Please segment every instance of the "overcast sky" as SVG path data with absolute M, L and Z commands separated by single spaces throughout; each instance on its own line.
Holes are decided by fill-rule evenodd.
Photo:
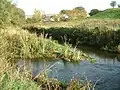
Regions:
M 25 11 L 26 15 L 32 15 L 35 8 L 43 11 L 46 13 L 59 13 L 60 10 L 65 9 L 73 9 L 74 7 L 81 6 L 85 8 L 88 12 L 92 9 L 96 9 L 103 10 L 107 8 L 110 8 L 110 2 L 113 0 L 15 0 L 15 4 L 16 2 L 18 7 L 23 9 Z M 116 0 L 118 4 L 120 4 L 120 0 Z

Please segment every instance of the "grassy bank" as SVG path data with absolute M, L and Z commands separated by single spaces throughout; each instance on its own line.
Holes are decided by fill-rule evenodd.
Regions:
M 9 28 L 7 29 L 2 29 L 0 32 L 0 38 L 1 36 L 0 41 L 1 41 L 0 44 L 3 45 L 4 43 L 4 47 L 2 52 L 0 53 L 7 52 L 11 54 L 7 54 L 7 57 L 14 58 L 27 58 L 25 59 L 31 58 L 29 59 L 35 58 L 44 59 L 48 58 L 50 59 L 55 58 L 59 58 L 69 61 L 78 61 L 88 59 L 88 56 L 83 53 L 83 52 L 76 49 L 77 48 L 72 48 L 71 46 L 66 44 L 66 43 L 63 45 L 58 44 L 57 41 L 53 41 L 50 36 L 48 40 L 47 37 L 46 39 L 47 35 L 44 37 L 41 33 L 39 38 L 36 34 L 31 34 L 27 31 L 21 30 L 18 28 L 19 29 Z
M 41 59 L 52 58 L 61 58 L 65 60 L 72 61 L 77 61 L 86 59 L 90 58 L 80 51 L 79 51 L 75 48 L 73 48 L 67 45 L 68 44 L 61 45 L 59 44 L 55 41 L 51 40 L 51 38 L 48 39 L 43 37 L 42 33 L 38 38 L 37 35 L 33 34 L 31 34 L 27 31 L 22 30 L 19 28 L 8 28 L 4 29 L 1 29 L 0 32 L 0 90 L 74 90 L 72 89 L 80 90 L 84 90 L 92 88 L 92 86 L 90 82 L 88 81 L 82 81 L 84 80 L 79 81 L 75 79 L 71 79 L 70 83 L 63 83 L 53 78 L 48 78 L 46 74 L 47 73 L 41 72 L 41 74 L 40 75 L 36 77 L 32 77 L 31 72 L 27 71 L 24 66 L 24 69 L 21 73 L 18 68 L 18 70 L 16 70 L 16 65 L 13 63 L 10 62 L 13 61 L 17 58 L 37 58 Z
M 109 8 L 111 9 L 107 9 L 101 12 L 97 13 L 97 14 L 92 16 L 91 18 L 96 18 L 107 19 L 105 18 L 112 19 L 120 19 L 120 8 Z
M 59 42 L 63 42 L 66 41 L 72 44 L 76 45 L 77 43 L 82 44 L 94 46 L 98 47 L 98 48 L 114 52 L 117 52 L 117 48 L 120 42 L 120 20 L 111 20 L 107 19 L 109 20 L 96 19 L 90 20 L 92 19 L 88 19 L 86 20 L 74 22 L 73 26 L 72 27 L 68 27 L 73 23 L 67 23 L 69 24 L 65 26 L 67 27 L 62 27 L 62 25 L 60 22 L 60 27 L 57 27 L 57 23 L 56 25 L 55 23 L 53 27 L 52 28 L 50 24 L 50 28 L 48 25 L 48 28 L 44 28 L 39 26 L 30 26 L 24 27 L 24 29 L 28 29 L 30 32 L 35 33 L 38 35 L 42 34 L 40 33 L 48 34 L 48 38 L 50 36 L 54 37 L 52 38 L 59 41 Z M 64 22 L 63 23 L 64 25 Z
M 59 82 L 58 80 L 53 78 L 49 78 L 44 74 L 38 75 L 40 76 L 34 79 L 32 77 L 30 73 L 24 69 L 24 71 L 22 72 L 17 71 L 14 66 L 11 66 L 11 64 L 5 60 L 3 59 L 5 58 L 1 58 L 0 61 L 0 90 L 86 90 L 91 89 L 93 88 L 90 82 L 91 81 L 86 81 L 82 80 L 78 81 L 77 79 L 70 79 L 72 80 L 68 83 Z

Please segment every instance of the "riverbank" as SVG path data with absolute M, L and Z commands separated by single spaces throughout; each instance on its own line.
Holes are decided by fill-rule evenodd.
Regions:
M 24 26 L 23 29 L 27 29 L 28 31 L 32 33 L 36 33 L 37 35 L 44 34 L 48 34 L 48 38 L 50 36 L 51 38 L 51 35 L 53 39 L 57 40 L 61 43 L 62 42 L 67 42 L 74 45 L 79 44 L 89 45 L 95 47 L 95 46 L 99 48 L 100 49 L 106 50 L 112 52 L 118 52 L 118 46 L 120 42 L 120 23 L 119 25 L 120 20 L 110 20 L 104 19 L 106 20 L 98 19 L 88 19 L 84 20 L 78 21 L 71 23 L 73 22 L 67 22 L 53 23 L 48 23 L 47 25 L 45 24 L 43 25 L 44 27 L 37 25 L 32 25 Z M 59 24 L 59 28 L 58 26 Z
M 65 42 L 63 45 L 58 44 L 57 41 L 53 40 L 52 39 L 51 37 L 47 38 L 46 39 L 47 35 L 47 33 L 45 37 L 43 36 L 45 35 L 40 34 L 39 38 L 36 34 L 31 34 L 27 31 L 21 30 L 20 28 L 14 29 L 16 28 L 9 28 L 5 29 L 2 29 L 0 32 L 0 37 L 1 35 L 0 42 L 1 40 L 0 44 L 4 46 L 3 51 L 4 52 L 11 53 L 7 55 L 7 57 L 14 58 L 24 58 L 29 59 L 36 58 L 43 59 L 52 58 L 56 59 L 54 58 L 59 58 L 69 61 L 74 61 L 87 60 L 89 58 L 90 60 L 89 56 L 88 56 L 81 51 L 76 49 L 77 48 L 72 48 L 69 44 L 68 46 Z
M 67 83 L 63 83 L 54 78 L 48 78 L 47 75 L 44 71 L 37 77 L 36 78 L 32 76 L 31 72 L 27 70 L 25 66 L 24 65 L 22 73 L 18 67 L 16 71 L 16 66 L 14 62 L 19 58 L 28 60 L 34 58 L 38 58 L 43 60 L 53 58 L 57 60 L 58 59 L 62 59 L 66 61 L 76 62 L 77 61 L 91 59 L 90 57 L 85 54 L 81 51 L 76 49 L 77 48 L 73 48 L 65 43 L 64 45 L 61 45 L 56 42 L 58 41 L 53 40 L 50 38 L 46 38 L 41 34 L 39 38 L 36 34 L 30 34 L 29 32 L 16 27 L 17 28 L 9 27 L 10 28 L 5 28 L 0 30 L 0 74 L 1 78 L 0 83 L 0 89 L 5 90 L 15 90 L 19 88 L 19 90 L 28 90 L 32 88 L 32 90 L 52 89 L 54 90 L 57 89 L 61 90 L 66 89 L 64 90 L 69 90 L 69 88 L 73 89 L 74 88 L 81 90 L 85 89 L 90 88 L 91 85 L 90 82 L 85 82 L 83 83 L 80 81 L 72 79 L 71 82 Z

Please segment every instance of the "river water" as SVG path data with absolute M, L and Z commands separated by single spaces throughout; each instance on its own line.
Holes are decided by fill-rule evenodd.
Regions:
M 96 82 L 96 85 L 95 90 L 120 90 L 120 60 L 118 55 L 114 53 L 110 53 L 96 49 L 88 47 L 83 47 L 82 45 L 80 49 L 83 51 L 83 52 L 96 59 L 97 60 L 95 64 L 87 61 L 82 61 L 79 63 L 74 63 L 66 62 L 62 60 L 55 60 L 49 61 L 41 60 L 27 61 L 27 65 L 32 71 L 33 76 L 34 76 L 46 69 L 49 77 L 57 78 L 58 80 L 66 82 L 69 82 L 73 77 L 81 80 L 82 79 L 92 80 L 91 81 L 94 85 Z M 21 61 L 16 64 L 22 65 L 23 61 Z

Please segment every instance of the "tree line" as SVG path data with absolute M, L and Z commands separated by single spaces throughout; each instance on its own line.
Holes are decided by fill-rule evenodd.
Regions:
M 9 24 L 18 25 L 25 23 L 25 13 L 22 9 L 18 8 L 17 8 L 15 4 L 12 4 L 12 1 L 8 0 L 0 0 L 0 25 L 8 24 L 9 26 Z
M 25 12 L 21 9 L 15 6 L 17 5 L 13 4 L 12 3 L 10 0 L 0 0 L 0 24 L 1 26 L 5 24 L 21 25 L 25 23 L 37 23 L 41 22 L 46 19 L 47 16 L 44 14 L 42 14 L 40 10 L 35 9 L 34 13 L 31 18 L 29 18 L 25 19 Z M 86 18 L 88 14 L 84 7 L 76 7 L 71 10 L 62 10 L 58 13 L 60 14 L 58 14 L 50 16 L 50 19 L 52 19 L 52 21 L 64 21 L 73 20 L 77 20 L 82 18 Z M 91 16 L 103 11 L 96 9 L 92 9 L 89 14 Z M 110 6 L 114 8 L 117 4 L 117 2 L 115 1 L 111 1 L 110 4 Z M 118 4 L 118 8 L 120 8 L 120 4 Z
M 92 9 L 89 14 L 91 16 L 92 16 L 100 12 L 103 12 L 100 10 L 96 9 Z M 118 4 L 118 6 L 116 1 L 111 1 L 110 4 L 111 7 L 114 8 L 115 8 L 116 4 L 118 7 L 119 8 L 120 8 L 120 4 Z

